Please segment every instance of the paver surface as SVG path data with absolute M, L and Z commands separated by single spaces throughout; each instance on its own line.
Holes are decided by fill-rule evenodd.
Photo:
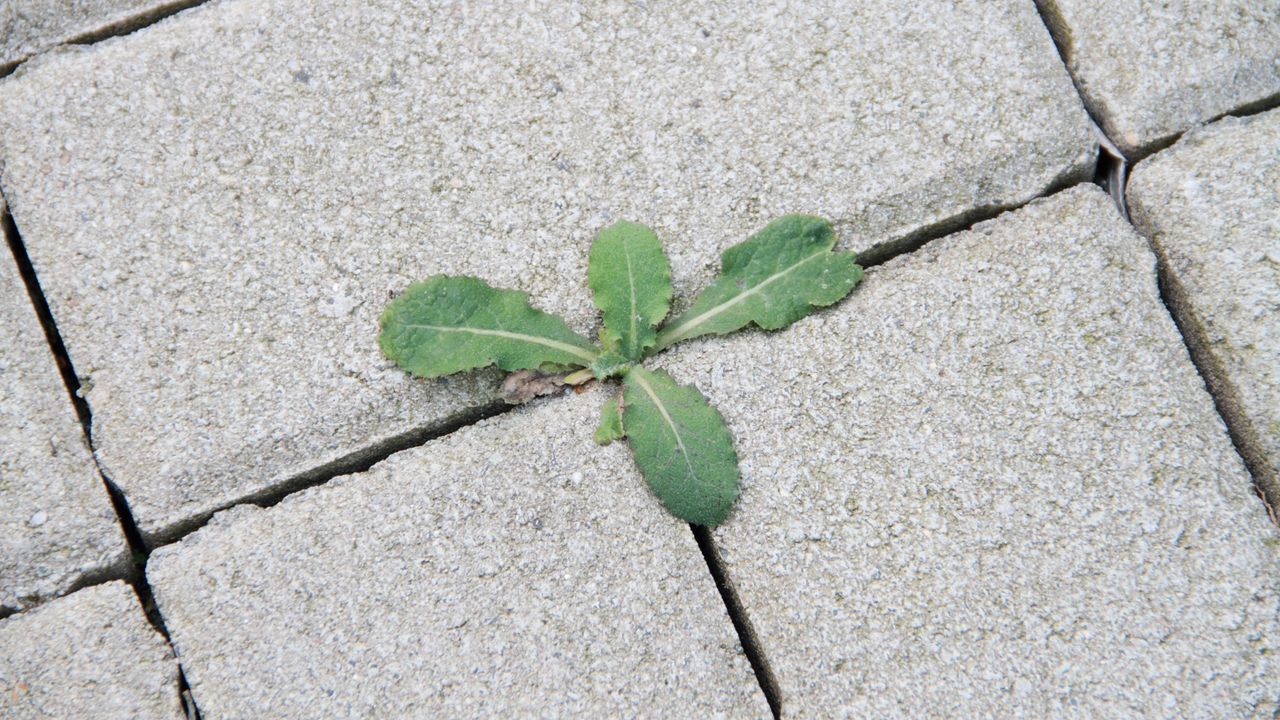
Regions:
M 0 375 L 0 612 L 20 610 L 71 590 L 77 584 L 123 573 L 127 557 L 126 546 L 108 496 L 83 440 L 83 433 L 36 314 L 8 247 L 0 244 Z
M 1203 358 L 1211 386 L 1255 470 L 1256 479 L 1273 501 L 1280 498 L 1280 110 L 1245 119 L 1228 118 L 1185 136 L 1179 143 L 1139 164 L 1129 184 L 1127 197 L 1134 222 L 1164 260 L 1174 307 L 1193 346 Z
M 412 381 L 377 355 L 377 315 L 391 294 L 432 273 L 471 274 L 531 292 L 537 303 L 588 332 L 596 320 L 585 284 L 585 259 L 592 234 L 619 216 L 650 223 L 668 240 L 680 293 L 709 281 L 720 251 L 784 211 L 805 211 L 835 218 L 850 249 L 883 245 L 989 208 L 1015 204 L 1092 170 L 1096 148 L 1086 115 L 1031 1 L 899 3 L 599 3 L 594 5 L 471 3 L 409 7 L 387 0 L 343 6 L 297 0 L 209 3 L 127 37 L 40 57 L 0 85 L 1 180 L 93 409 L 97 452 L 108 475 L 122 487 L 148 540 L 171 538 L 222 506 L 289 486 L 296 479 L 451 421 L 494 400 L 497 376 L 482 374 L 432 384 Z
M 1280 543 L 1156 289 L 1155 258 L 1098 187 L 1081 185 L 872 269 L 851 298 L 778 334 L 753 333 L 692 343 L 666 360 L 673 373 L 703 390 L 725 416 L 741 458 L 744 488 L 737 509 L 713 536 L 782 690 L 784 716 L 954 717 L 1274 717 L 1280 664 Z
M 1131 158 L 1148 152 L 1190 128 L 1220 116 L 1280 98 L 1280 0 L 1037 0 L 1052 28 L 1081 93 L 1112 140 Z
M 623 444 L 598 449 L 590 438 L 605 392 L 550 399 L 469 427 L 416 449 L 397 454 L 369 470 L 287 498 L 268 510 L 245 505 L 217 515 L 205 528 L 152 554 L 147 574 L 198 703 L 206 717 L 500 717 L 533 715 L 571 717 L 768 717 L 768 708 L 688 526 L 666 514 L 648 494 Z
M 100 33 L 187 3 L 177 0 L 0 0 L 0 70 L 13 65 L 29 56 L 58 44 L 92 34 Z
M 83 718 L 87 720 L 179 719 L 183 717 L 178 690 L 178 669 L 167 643 L 148 623 L 132 590 L 124 582 L 116 581 L 78 591 L 33 610 L 0 621 L 0 715 L 11 720 L 45 720 L 49 718 Z

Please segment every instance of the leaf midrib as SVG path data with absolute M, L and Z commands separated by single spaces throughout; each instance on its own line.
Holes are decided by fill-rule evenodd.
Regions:
M 441 332 L 462 332 L 480 335 L 491 336 L 529 342 L 564 351 L 584 359 L 588 365 L 596 359 L 597 355 L 590 351 L 571 344 L 532 335 L 507 331 L 478 328 L 439 326 L 420 323 L 405 323 L 403 327 L 426 329 Z
M 696 481 L 700 479 L 689 458 L 689 454 L 684 444 L 679 431 L 664 405 L 647 381 L 640 373 L 632 373 L 628 376 L 633 378 L 654 404 L 670 428 L 676 441 L 677 445 L 689 471 L 689 475 Z
M 625 349 L 625 354 L 630 358 L 635 352 L 638 344 L 637 311 L 637 301 L 634 275 L 632 267 L 631 250 L 629 243 L 623 243 L 623 249 L 626 262 L 630 293 L 629 299 L 631 308 L 630 315 L 630 346 Z
M 659 335 L 657 341 L 657 350 L 662 350 L 690 336 L 686 331 L 690 328 L 694 328 L 728 309 L 811 260 L 829 250 L 829 248 L 820 248 L 813 253 L 803 258 L 792 265 L 770 276 L 748 290 L 735 296 L 730 300 L 720 304 L 685 322 L 665 329 Z

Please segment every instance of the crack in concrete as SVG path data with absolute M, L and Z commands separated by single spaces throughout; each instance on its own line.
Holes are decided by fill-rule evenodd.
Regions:
M 1073 84 L 1077 95 L 1098 132 L 1115 155 L 1129 167 L 1136 165 L 1139 161 L 1173 145 L 1190 130 L 1177 132 L 1150 142 L 1131 157 L 1126 157 L 1106 134 L 1100 121 L 1101 111 L 1092 104 L 1082 90 L 1081 85 L 1069 66 L 1071 50 L 1070 32 L 1065 21 L 1045 5 L 1045 0 L 1034 0 L 1037 12 L 1050 35 L 1065 69 Z M 1243 105 L 1231 110 L 1206 119 L 1194 127 L 1210 124 L 1226 117 L 1246 117 L 1280 107 L 1280 92 Z M 1122 209 L 1122 215 L 1128 220 L 1127 209 Z
M 167 536 L 146 541 L 133 518 L 124 493 L 98 468 L 134 557 L 136 573 L 130 580 L 149 621 L 169 642 L 169 634 L 145 578 L 146 560 L 155 548 L 178 541 L 204 526 L 217 511 L 247 503 L 268 507 L 297 492 L 324 484 L 337 477 L 363 472 L 394 454 L 409 450 L 512 408 L 501 403 L 477 408 L 434 427 L 418 429 L 382 445 L 363 449 L 347 457 L 318 467 L 260 495 L 240 499 L 194 519 Z M 707 527 L 689 526 L 774 718 L 782 717 L 784 697 L 768 659 Z M 1027 202 L 996 206 L 979 206 L 913 232 L 859 258 L 860 263 L 870 268 L 917 250 L 933 240 L 959 232 L 1040 199 L 1049 197 L 1076 183 L 1064 175 Z M 6 210 L 4 228 L 72 400 L 92 451 L 91 409 L 78 392 L 80 384 L 13 220 Z M 1176 142 L 1181 133 L 1137 158 L 1126 158 L 1106 135 L 1066 64 L 1065 50 L 1038 0 L 1036 5 L 1100 139 L 1100 150 L 1092 181 L 1109 193 L 1122 217 L 1129 222 L 1124 193 L 1130 164 Z M 1170 296 L 1167 267 L 1157 252 L 1161 298 L 1179 330 L 1193 362 L 1212 397 L 1233 444 L 1252 474 L 1256 490 L 1275 521 L 1276 498 L 1267 498 L 1256 483 L 1259 476 L 1242 451 L 1237 420 L 1228 417 L 1207 373 L 1205 359 L 1198 356 Z M 87 44 L 134 32 L 207 0 L 183 0 L 123 23 L 80 36 L 67 43 Z M 201 717 L 179 662 L 179 696 L 186 718 Z M 1280 95 L 1220 116 L 1256 114 L 1280 106 Z M 21 63 L 0 71 L 0 78 L 19 67 Z
M 1101 155 L 1094 181 L 1111 195 L 1121 216 L 1139 236 L 1144 238 L 1155 257 L 1160 298 L 1178 330 L 1192 362 L 1214 404 L 1215 409 L 1226 428 L 1229 439 L 1250 475 L 1255 493 L 1263 503 L 1272 522 L 1279 528 L 1280 497 L 1270 497 L 1261 483 L 1266 462 L 1261 456 L 1252 426 L 1240 410 L 1234 389 L 1209 351 L 1196 315 L 1163 253 L 1130 219 L 1126 194 L 1129 169 L 1146 158 L 1173 145 L 1188 132 L 1227 117 L 1248 117 L 1280 107 L 1280 93 L 1215 116 L 1192 128 L 1157 141 L 1133 157 L 1126 157 L 1106 134 L 1068 64 L 1070 47 L 1066 37 L 1055 29 L 1061 24 L 1051 17 L 1042 0 L 1035 0 L 1037 10 L 1051 36 L 1079 98 L 1089 114 L 1101 142 Z
M 1228 376 L 1221 360 L 1213 355 L 1204 325 L 1176 275 L 1172 270 L 1167 257 L 1150 238 L 1143 236 L 1156 258 L 1158 286 L 1161 300 L 1178 330 L 1192 362 L 1214 404 L 1215 410 L 1225 425 L 1229 439 L 1251 477 L 1254 491 L 1264 505 L 1272 522 L 1280 529 L 1280 519 L 1277 515 L 1280 497 L 1268 493 L 1261 480 L 1268 471 L 1269 464 L 1263 454 L 1262 445 L 1252 423 L 1245 415 L 1236 386 Z M 1140 231 L 1135 225 L 1133 230 L 1141 235 Z
M 0 64 L 0 79 L 10 75 L 31 59 L 56 48 L 67 45 L 90 45 L 112 38 L 127 35 L 155 24 L 182 11 L 204 4 L 209 0 L 171 0 L 113 22 L 109 22 L 99 27 L 72 35 L 54 43 L 47 49 L 38 51 L 8 64 Z
M 203 514 L 159 537 L 146 537 L 135 522 L 125 493 L 97 467 L 135 557 L 136 577 L 130 578 L 149 621 L 168 641 L 169 635 L 145 577 L 146 560 L 155 549 L 178 541 L 203 527 L 215 513 L 247 503 L 269 508 L 297 492 L 322 485 L 338 477 L 364 472 L 395 454 L 409 450 L 486 419 L 506 413 L 515 407 L 500 402 L 470 410 L 435 426 L 417 429 L 380 445 L 361 449 L 342 459 L 315 468 L 267 491 L 239 499 Z M 782 717 L 782 693 L 729 577 L 707 529 L 690 526 L 751 666 L 775 718 Z M 874 267 L 919 249 L 931 241 L 959 232 L 1075 185 L 1065 175 L 1052 183 L 1044 192 L 1019 204 L 977 207 L 918 230 L 858 260 L 865 267 Z M 21 251 L 23 267 L 30 273 L 29 289 L 61 371 L 69 394 L 81 420 L 87 442 L 92 452 L 92 412 L 86 400 L 79 395 L 80 383 L 12 218 L 6 210 L 4 218 L 11 242 Z M 190 688 L 185 688 L 183 698 L 190 697 Z
M 715 584 L 745 654 L 769 706 L 774 720 L 779 720 L 782 715 L 782 693 L 756 632 L 732 582 L 728 577 L 722 558 L 708 528 L 691 524 L 689 526 Z
M 130 557 L 123 578 L 109 571 L 106 576 L 85 576 L 67 595 L 83 588 L 119 579 L 129 582 L 139 600 L 140 608 L 151 625 L 164 639 L 176 661 L 178 656 L 162 617 L 155 604 L 152 591 L 146 580 L 145 568 L 149 553 L 123 493 L 103 472 L 93 451 L 91 411 L 87 403 L 79 393 L 80 383 L 16 225 L 5 203 L 0 228 L 9 246 L 20 275 L 56 362 L 70 400 L 75 409 L 97 473 L 109 498 L 130 552 Z M 177 695 L 184 716 L 198 720 L 200 713 L 189 688 L 179 660 Z

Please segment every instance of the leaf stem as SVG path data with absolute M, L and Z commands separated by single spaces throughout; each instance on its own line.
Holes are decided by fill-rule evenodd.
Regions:
M 576 371 L 565 376 L 564 381 L 566 384 L 575 386 L 580 385 L 594 378 L 593 372 L 589 368 Z

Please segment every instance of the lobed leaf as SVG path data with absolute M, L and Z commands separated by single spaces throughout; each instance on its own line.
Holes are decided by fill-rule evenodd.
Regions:
M 715 526 L 724 520 L 738 495 L 739 469 L 730 434 L 721 416 L 696 388 L 678 385 L 667 373 L 634 366 L 624 377 L 622 421 L 637 467 L 656 496 L 672 514 L 694 524 Z
M 753 323 L 766 330 L 780 329 L 805 316 L 816 306 L 827 306 L 845 297 L 862 278 L 862 268 L 856 264 L 854 253 L 832 251 L 836 239 L 831 224 L 820 218 L 802 215 L 788 215 L 777 219 L 746 241 L 723 252 L 721 274 L 695 301 L 689 309 L 664 327 L 658 335 L 656 348 L 660 350 L 686 339 L 708 334 L 726 334 Z
M 538 368 L 545 365 L 588 366 L 596 359 L 598 352 L 590 342 L 571 330 L 562 319 L 532 307 L 525 292 L 493 288 L 478 278 L 437 275 L 410 286 L 402 295 L 391 302 L 381 316 L 381 332 L 377 341 L 384 354 L 402 368 L 416 375 L 430 378 L 492 365 L 508 371 Z
M 606 445 L 616 440 L 622 439 L 625 435 L 623 427 L 619 395 L 608 399 L 602 409 L 600 421 L 593 435 L 593 440 L 599 445 Z
M 619 221 L 599 233 L 591 246 L 588 265 L 588 283 L 593 293 L 593 301 L 603 314 L 602 345 L 608 350 L 615 350 L 629 360 L 639 360 L 656 342 L 656 327 L 667 314 L 672 293 L 670 266 L 656 234 L 647 226 L 625 221 Z

